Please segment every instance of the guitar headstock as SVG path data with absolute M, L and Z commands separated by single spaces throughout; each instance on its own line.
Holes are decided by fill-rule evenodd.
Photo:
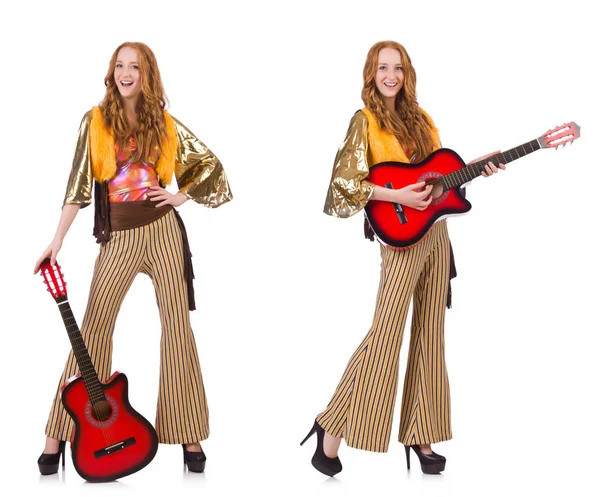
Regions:
M 537 139 L 542 148 L 557 148 L 562 145 L 564 147 L 567 143 L 571 143 L 575 140 L 580 137 L 580 126 L 573 122 L 570 122 L 557 127 L 548 131 Z
M 66 284 L 63 278 L 63 276 L 60 270 L 60 266 L 56 263 L 52 265 L 49 258 L 46 258 L 41 264 L 40 269 L 48 290 L 54 299 L 58 300 L 62 297 L 67 297 Z

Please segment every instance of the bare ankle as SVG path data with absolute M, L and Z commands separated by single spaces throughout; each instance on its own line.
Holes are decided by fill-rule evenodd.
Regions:
M 433 452 L 430 444 L 419 444 L 419 447 L 422 453 L 427 454 L 432 454 Z
M 49 437 L 46 438 L 44 453 L 48 453 L 49 454 L 53 453 L 57 453 L 59 448 L 60 440 Z
M 202 449 L 199 442 L 195 443 L 193 443 L 185 444 L 185 449 L 190 452 L 202 452 Z
M 338 456 L 338 452 L 341 441 L 341 437 L 335 437 L 327 432 L 324 433 L 323 448 L 326 456 L 330 458 L 334 458 Z

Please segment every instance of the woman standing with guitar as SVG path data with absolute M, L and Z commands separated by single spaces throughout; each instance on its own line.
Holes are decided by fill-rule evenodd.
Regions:
M 389 443 L 398 378 L 399 352 L 410 302 L 413 297 L 413 312 L 408 360 L 402 403 L 399 441 L 405 445 L 408 466 L 411 447 L 417 453 L 424 473 L 437 473 L 445 469 L 445 458 L 431 451 L 431 444 L 451 439 L 449 387 L 444 356 L 444 328 L 445 306 L 450 304 L 449 279 L 455 273 L 445 219 L 437 222 L 420 242 L 405 250 L 397 250 L 382 243 L 380 247 L 382 262 L 381 276 L 373 324 L 369 332 L 352 357 L 327 408 L 317 416 L 313 427 L 303 442 L 314 433 L 318 433 L 317 449 L 312 459 L 313 467 L 331 477 L 343 469 L 337 454 L 342 437 L 350 447 L 386 453 Z M 365 107 L 354 115 L 345 139 L 337 154 L 324 210 L 327 215 L 348 217 L 362 210 L 370 199 L 391 202 L 424 211 L 432 201 L 431 187 L 422 182 L 397 189 L 383 188 L 367 181 L 370 166 L 389 161 L 409 163 L 421 161 L 440 147 L 438 133 L 431 119 L 417 104 L 415 71 L 404 46 L 392 41 L 376 43 L 369 51 L 363 72 L 364 82 L 362 97 Z M 497 172 L 497 167 L 490 162 L 485 168 L 484 177 Z M 365 234 L 373 240 L 371 228 L 366 225 Z
M 191 199 L 208 207 L 216 207 L 232 198 L 225 173 L 219 159 L 182 124 L 165 111 L 166 100 L 155 56 L 145 44 L 127 42 L 118 47 L 112 56 L 105 80 L 106 90 L 104 100 L 85 115 L 81 123 L 76 151 L 61 216 L 54 239 L 36 263 L 34 273 L 47 256 L 54 265 L 63 240 L 79 209 L 90 204 L 94 189 L 95 217 L 94 235 L 101 246 L 95 266 L 88 303 L 82 325 L 82 334 L 100 379 L 105 382 L 111 374 L 112 336 L 118 310 L 136 275 L 141 272 L 150 276 L 155 287 L 162 327 L 160 382 L 156 419 L 156 429 L 159 443 L 183 444 L 184 460 L 191 471 L 203 471 L 206 459 L 199 442 L 209 437 L 208 412 L 196 346 L 190 323 L 189 310 L 195 310 L 191 256 L 183 223 L 174 208 Z M 73 424 L 63 407 L 57 391 L 46 429 L 46 447 L 38 462 L 42 474 L 57 472 L 59 458 L 72 434 Z M 79 370 L 72 351 L 59 383 L 59 387 Z M 171 181 L 174 172 L 180 189 L 174 196 L 163 188 Z

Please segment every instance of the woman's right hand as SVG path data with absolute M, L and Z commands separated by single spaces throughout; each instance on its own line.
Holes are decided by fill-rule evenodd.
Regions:
M 52 266 L 56 261 L 56 257 L 62 246 L 62 241 L 60 240 L 54 239 L 48 247 L 44 251 L 41 256 L 36 263 L 34 269 L 34 274 L 37 274 L 39 272 L 40 266 L 44 259 L 50 257 Z
M 402 188 L 394 190 L 394 195 L 396 198 L 395 202 L 421 211 L 425 210 L 428 207 L 432 200 L 431 193 L 433 187 L 430 185 L 425 186 L 425 181 L 414 184 L 412 184 Z

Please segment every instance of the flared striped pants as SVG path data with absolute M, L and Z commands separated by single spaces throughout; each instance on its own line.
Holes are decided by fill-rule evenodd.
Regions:
M 180 444 L 198 442 L 209 437 L 208 411 L 195 341 L 190 322 L 186 281 L 184 275 L 182 237 L 174 212 L 170 212 L 148 225 L 132 229 L 112 232 L 110 241 L 102 246 L 96 261 L 88 302 L 81 328 L 81 332 L 100 380 L 105 382 L 111 375 L 112 337 L 118 312 L 125 296 L 136 276 L 140 272 L 149 275 L 155 288 L 161 323 L 162 334 L 160 345 L 160 378 L 155 428 L 160 443 Z M 79 372 L 72 350 L 68 357 L 51 410 L 46 429 L 46 436 L 62 440 L 69 440 L 73 429 L 73 422 L 63 407 L 60 398 L 60 386 L 68 379 Z
M 389 443 L 398 382 L 399 354 L 410 302 L 413 297 L 413 311 L 408 361 L 402 401 L 399 441 L 406 445 L 433 443 L 451 439 L 449 387 L 444 354 L 444 320 L 450 268 L 450 245 L 445 220 L 436 223 L 420 243 L 406 250 L 393 250 L 381 244 L 381 276 L 373 325 L 365 338 L 351 358 L 329 405 L 317 418 L 319 425 L 332 435 L 344 438 L 348 446 L 378 452 L 387 452 Z

